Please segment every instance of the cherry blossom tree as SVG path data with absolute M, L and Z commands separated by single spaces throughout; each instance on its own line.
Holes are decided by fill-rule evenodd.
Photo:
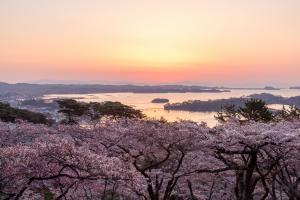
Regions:
M 55 124 L 51 127 L 47 126 L 22 122 L 15 124 L 0 122 L 0 199 L 39 199 L 43 198 L 54 199 L 122 199 L 177 200 L 182 199 L 199 200 L 230 199 L 243 200 L 270 199 L 274 200 L 289 199 L 299 199 L 300 193 L 299 182 L 300 158 L 299 154 L 300 146 L 300 120 L 294 120 L 266 123 L 250 121 L 243 123 L 230 119 L 225 123 L 213 128 L 189 121 L 169 122 L 153 120 L 120 118 L 113 120 L 105 119 L 96 124 L 74 125 Z
M 90 197 L 96 198 L 101 196 L 101 192 L 108 188 L 108 184 L 104 189 L 102 182 L 109 179 L 113 184 L 120 180 L 131 182 L 134 178 L 134 172 L 122 161 L 116 157 L 107 156 L 105 151 L 96 153 L 91 151 L 86 143 L 76 144 L 74 140 L 67 134 L 58 132 L 61 129 L 42 127 L 30 124 L 8 125 L 1 123 L 1 144 L 5 143 L 0 150 L 1 180 L 1 197 L 17 199 L 22 199 L 26 197 L 30 199 L 35 198 L 39 199 L 39 195 L 46 190 L 50 193 L 57 199 L 64 197 L 88 197 L 87 190 L 91 193 Z M 11 140 L 11 136 L 15 136 L 15 140 Z M 35 196 L 31 197 L 32 193 Z
M 300 134 L 300 123 L 295 121 L 291 122 L 269 123 L 269 124 L 254 122 L 250 122 L 245 125 L 241 125 L 235 122 L 231 122 L 217 128 L 216 133 L 217 131 L 216 137 L 212 139 L 210 146 L 214 150 L 215 158 L 221 161 L 235 172 L 235 185 L 234 190 L 236 198 L 240 200 L 253 199 L 267 199 L 272 195 L 273 199 L 277 199 L 276 196 L 278 189 L 274 188 L 274 182 L 271 187 L 270 183 L 273 177 L 279 184 L 283 185 L 282 181 L 276 180 L 279 177 L 286 178 L 282 176 L 282 171 L 288 169 L 282 163 L 286 163 L 290 168 L 292 164 L 295 170 L 299 165 L 299 155 L 296 154 L 300 149 Z M 294 177 L 292 179 L 297 178 L 291 173 Z

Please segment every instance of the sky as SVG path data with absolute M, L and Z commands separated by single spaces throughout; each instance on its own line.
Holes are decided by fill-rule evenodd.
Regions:
M 61 81 L 124 82 L 155 84 L 189 82 L 209 85 L 246 86 L 270 85 L 279 86 L 289 86 L 300 85 L 300 0 L 294 0 L 150 0 L 0 0 L 0 81 L 11 82 Z

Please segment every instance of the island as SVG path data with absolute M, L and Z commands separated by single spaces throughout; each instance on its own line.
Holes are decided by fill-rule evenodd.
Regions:
M 266 90 L 279 90 L 281 89 L 277 88 L 271 86 L 267 86 L 263 89 Z
M 244 105 L 245 102 L 250 99 L 260 99 L 264 101 L 268 104 L 294 105 L 295 106 L 299 107 L 300 105 L 300 96 L 291 97 L 287 98 L 266 93 L 261 93 L 263 94 L 255 94 L 244 97 L 236 98 L 222 99 L 210 100 L 206 101 L 198 100 L 192 100 L 176 103 L 169 103 L 165 105 L 164 104 L 164 109 L 167 110 L 178 110 L 182 111 L 199 112 L 215 112 L 219 111 L 225 106 L 234 105 L 239 107 Z
M 169 99 L 163 98 L 156 98 L 152 100 L 151 103 L 169 103 Z
M 293 86 L 295 87 L 290 87 L 290 89 L 299 90 L 300 88 L 300 86 Z

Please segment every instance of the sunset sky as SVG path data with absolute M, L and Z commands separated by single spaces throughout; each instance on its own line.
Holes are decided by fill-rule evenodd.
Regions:
M 115 82 L 130 82 L 155 84 L 187 81 L 213 85 L 232 85 L 251 86 L 264 85 L 287 86 L 300 85 L 300 0 L 0 0 L 0 81 L 13 82 L 32 82 L 41 80 L 68 81 Z

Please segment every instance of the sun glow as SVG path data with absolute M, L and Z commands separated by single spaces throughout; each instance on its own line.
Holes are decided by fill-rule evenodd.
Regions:
M 29 0 L 25 1 L 15 0 L 1 0 L 0 5 L 0 58 L 1 80 L 20 80 L 25 81 L 37 79 L 66 79 L 89 79 L 94 76 L 97 80 L 103 78 L 125 80 L 127 75 L 132 80 L 140 80 L 142 76 L 145 81 L 161 80 L 172 81 L 180 78 L 190 80 L 194 78 L 200 81 L 211 82 L 215 80 L 232 81 L 233 77 L 243 82 L 246 76 L 249 80 L 260 71 L 261 76 L 277 81 L 278 75 L 283 76 L 279 79 L 288 82 L 295 76 L 294 81 L 299 80 L 295 75 L 300 73 L 300 45 L 299 0 L 258 0 L 246 1 L 234 0 L 230 1 L 208 0 L 176 0 L 154 1 L 140 0 L 120 1 L 116 0 L 104 1 L 91 0 L 88 4 L 83 0 L 71 0 L 47 1 Z M 56 71 L 65 72 L 58 75 Z M 16 75 L 16 70 L 21 73 Z
M 123 64 L 143 67 L 148 68 L 177 68 L 183 67 L 197 63 L 201 60 L 204 60 L 204 57 L 200 58 L 202 56 L 194 55 L 194 53 L 177 48 L 162 46 L 158 47 L 143 47 L 129 48 L 128 51 L 122 53 L 121 58 Z

